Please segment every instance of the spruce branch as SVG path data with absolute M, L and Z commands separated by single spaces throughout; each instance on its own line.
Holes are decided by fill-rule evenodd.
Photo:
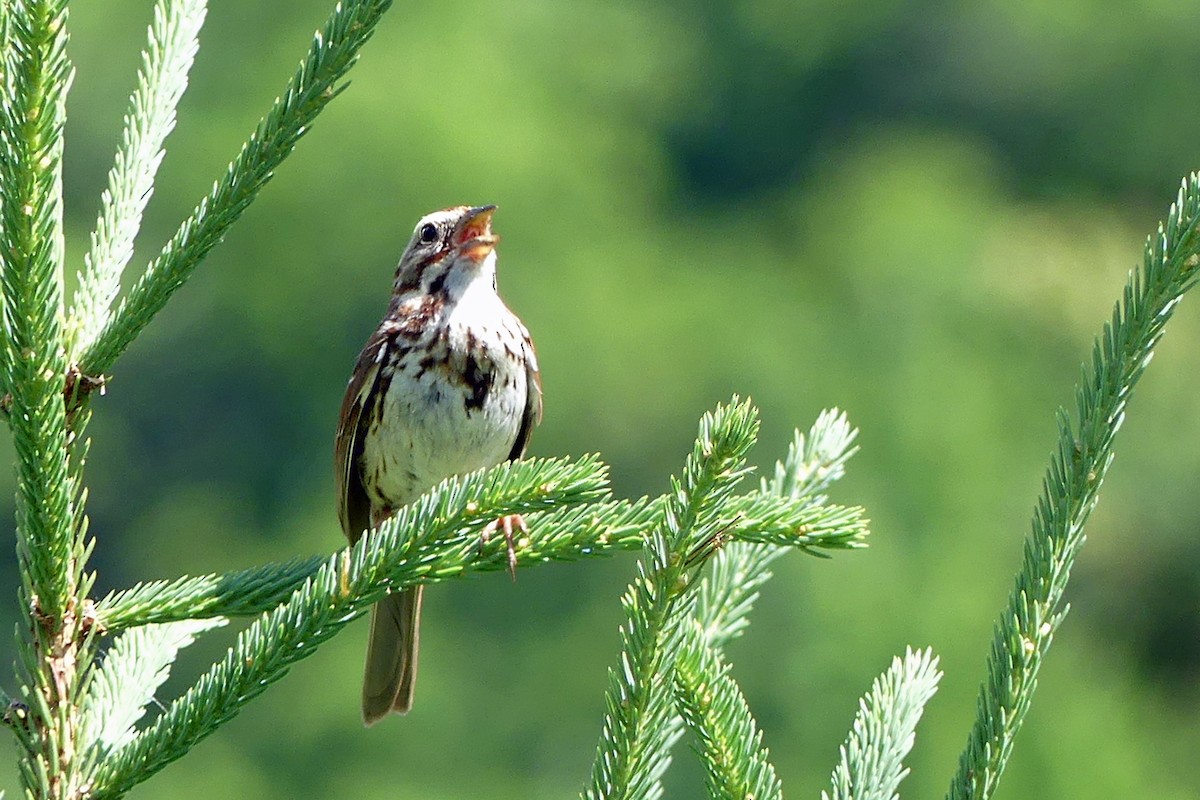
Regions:
M 294 662 L 304 658 L 397 585 L 395 581 L 405 565 L 414 562 L 422 546 L 439 541 L 461 550 L 477 546 L 483 527 L 503 514 L 525 514 L 597 500 L 606 493 L 606 467 L 592 456 L 573 461 L 562 459 L 513 462 L 446 482 L 399 512 L 374 532 L 363 537 L 353 548 L 334 554 L 280 606 L 261 617 L 240 634 L 229 652 L 139 735 L 100 764 L 90 791 L 95 799 L 118 797 L 178 757 L 230 719 L 269 685 L 283 676 Z
M 121 142 L 101 200 L 101 208 L 85 261 L 67 328 L 72 360 L 88 348 L 107 321 L 109 310 L 119 292 L 122 271 L 131 258 L 144 211 L 152 194 L 155 176 L 164 155 L 163 142 L 176 125 L 176 109 L 188 83 L 188 76 L 198 48 L 198 35 L 206 14 L 206 0 L 157 0 L 148 32 L 148 42 L 125 117 Z
M 711 572 L 702 579 L 698 596 L 696 618 L 704 628 L 706 640 L 711 647 L 720 649 L 730 640 L 740 635 L 749 624 L 748 616 L 759 596 L 759 588 L 772 576 L 768 565 L 787 550 L 782 546 L 737 541 L 723 548 L 714 556 Z M 824 493 L 833 482 L 844 476 L 846 463 L 858 450 L 852 445 L 859 431 L 851 426 L 844 412 L 832 408 L 821 413 L 806 435 L 797 430 L 784 460 L 777 462 L 772 479 L 763 479 L 760 494 L 787 498 L 801 505 L 820 505 L 828 501 Z
M 729 674 L 729 668 L 716 649 L 707 643 L 703 628 L 694 621 L 684 627 L 681 646 L 676 663 L 675 693 L 682 716 L 697 737 L 699 754 L 705 769 L 709 797 L 725 800 L 768 800 L 782 797 L 782 788 L 762 741 L 763 737 L 737 684 Z
M 313 576 L 328 559 L 320 556 L 223 574 L 152 582 L 109 595 L 97 604 L 97 623 L 108 632 L 132 625 L 208 616 L 244 617 L 263 613 L 286 601 L 301 583 Z M 520 568 L 550 561 L 567 561 L 638 549 L 643 546 L 643 532 L 658 513 L 657 505 L 644 498 L 637 501 L 604 501 L 527 515 L 528 530 L 516 544 L 517 563 Z M 397 567 L 392 583 L 396 588 L 448 580 L 475 571 L 493 571 L 507 568 L 506 544 L 500 538 L 483 545 L 472 533 L 461 533 L 416 545 L 411 560 Z
M 875 680 L 869 693 L 862 698 L 849 736 L 840 749 L 840 760 L 832 775 L 832 794 L 822 791 L 822 800 L 898 800 L 898 785 L 909 772 L 902 763 L 915 742 L 915 729 L 926 705 L 935 692 L 942 674 L 938 668 L 938 660 L 929 649 L 914 651 L 908 647 L 903 658 L 896 657 L 887 671 Z
M 772 479 L 763 481 L 761 491 L 755 495 L 731 498 L 715 515 L 720 520 L 737 520 L 718 523 L 718 529 L 728 532 L 731 541 L 718 549 L 712 560 L 713 568 L 700 580 L 692 623 L 702 631 L 706 645 L 717 659 L 724 644 L 742 633 L 749 624 L 748 616 L 759 596 L 758 590 L 771 576 L 768 565 L 787 549 L 784 545 L 754 543 L 743 539 L 743 526 L 754 532 L 754 521 L 730 512 L 739 504 L 765 501 L 768 495 L 785 502 L 788 512 L 802 515 L 826 501 L 825 490 L 844 475 L 846 461 L 858 450 L 852 446 L 858 431 L 851 427 L 844 413 L 835 409 L 822 412 L 806 435 L 797 431 L 785 459 L 777 464 Z M 678 713 L 672 713 L 660 732 L 668 762 L 670 747 L 681 737 L 684 720 Z M 790 545 L 799 543 L 790 537 L 784 540 Z
M 727 524 L 738 528 L 737 538 L 742 541 L 786 548 L 794 547 L 812 555 L 827 557 L 822 550 L 859 549 L 866 547 L 865 539 L 868 534 L 868 521 L 863 508 L 832 505 L 814 505 L 804 500 L 793 500 L 763 493 L 751 493 L 724 504 L 722 509 L 735 515 Z
M 168 677 L 179 650 L 190 645 L 200 633 L 225 624 L 226 619 L 218 617 L 213 619 L 189 620 L 134 628 L 116 638 L 100 666 L 93 674 L 83 701 L 79 746 L 86 759 L 85 774 L 94 771 L 95 763 L 134 738 L 134 727 L 144 714 L 147 706 Z
M 785 545 L 738 540 L 720 548 L 713 559 L 711 571 L 701 579 L 693 617 L 703 634 L 706 646 L 718 660 L 725 645 L 748 627 L 750 613 L 759 596 L 759 588 L 773 576 L 768 566 L 787 550 Z M 806 435 L 797 430 L 784 460 L 777 463 L 771 480 L 763 479 L 758 499 L 769 496 L 792 502 L 791 511 L 802 513 L 826 501 L 825 490 L 844 475 L 846 462 L 858 449 L 852 446 L 857 434 L 842 411 L 823 410 Z M 669 720 L 663 734 L 665 739 L 673 742 L 680 736 L 684 720 L 677 712 Z M 864 520 L 861 536 L 847 537 L 846 544 L 866 537 Z M 733 498 L 735 504 L 745 498 Z
M 288 85 L 227 169 L 129 291 L 79 360 L 82 373 L 93 376 L 105 374 L 124 350 L 158 312 L 255 198 L 323 109 L 346 85 L 339 83 L 356 61 L 360 48 L 368 41 L 392 0 L 344 0 L 335 6 Z
M 628 620 L 620 628 L 621 652 L 617 668 L 610 668 L 605 717 L 590 786 L 582 796 L 590 800 L 625 798 L 656 798 L 662 795 L 661 777 L 670 763 L 670 751 L 681 730 L 669 724 L 674 712 L 672 685 L 683 625 L 694 604 L 694 570 L 704 562 L 690 558 L 698 547 L 717 538 L 723 522 L 715 512 L 746 473 L 745 457 L 757 434 L 758 418 L 752 405 L 735 399 L 730 405 L 723 405 L 701 418 L 699 434 L 680 479 L 674 478 L 658 524 L 647 533 L 645 557 L 637 564 L 637 576 L 621 600 Z
M 325 557 L 317 556 L 226 573 L 148 582 L 110 594 L 96 604 L 96 626 L 108 634 L 132 626 L 212 616 L 243 617 L 267 612 L 288 598 L 295 589 L 325 563 Z M 632 501 L 604 501 L 528 515 L 529 530 L 516 544 L 517 563 L 520 568 L 551 561 L 571 561 L 642 549 L 646 531 L 662 512 L 665 497 Z M 723 501 L 716 517 L 731 520 L 719 538 L 731 540 L 714 559 L 723 563 L 722 554 L 743 544 L 769 538 L 808 550 L 827 539 L 834 540 L 866 533 L 856 508 L 797 506 L 781 498 L 749 504 L 739 496 Z M 507 569 L 506 544 L 500 540 L 483 545 L 468 536 L 450 537 L 418 547 L 411 562 L 397 569 L 395 587 L 442 582 L 474 572 Z M 854 519 L 844 527 L 830 525 L 826 515 L 839 518 L 849 510 Z M 745 513 L 750 506 L 758 506 L 769 519 Z
M 66 95 L 72 71 L 66 55 L 66 1 L 13 0 L 3 4 L 0 98 L 0 285 L 3 291 L 3 353 L 0 361 L 17 463 L 17 554 L 22 580 L 18 597 L 28 618 L 19 645 L 24 676 L 23 697 L 30 714 L 19 738 L 24 754 L 19 765 L 27 796 L 74 798 L 80 788 L 77 699 L 87 664 L 85 598 L 89 582 L 84 573 L 87 553 L 77 502 L 81 490 L 70 463 L 71 440 L 63 398 L 67 369 L 62 327 L 64 242 L 63 237 L 62 164 Z
M 1083 530 L 1113 456 L 1113 442 L 1123 420 L 1129 395 L 1151 360 L 1154 349 L 1183 294 L 1196 283 L 1200 261 L 1200 179 L 1195 172 L 1185 180 L 1164 224 L 1147 240 L 1141 269 L 1132 271 L 1122 297 L 1097 340 L 1076 392 L 1075 426 L 1065 411 L 1058 413 L 1059 441 L 1043 483 L 1024 551 L 1023 563 L 1005 609 L 997 622 L 977 706 L 977 716 L 948 795 L 955 800 L 986 800 L 995 790 L 1033 696 L 1041 663 L 1068 608 L 1062 598 L 1074 560 L 1085 540 Z
M 0 105 L 0 145 L 4 150 L 0 163 L 0 258 L 3 262 L 4 323 L 8 349 L 6 382 L 12 395 L 11 414 L 18 465 L 20 552 L 30 602 L 35 596 L 41 613 L 59 619 L 75 598 L 71 578 L 72 534 L 65 412 L 62 401 L 66 364 L 61 335 L 63 234 L 62 229 L 61 167 L 65 98 L 70 71 L 65 52 L 67 34 L 65 1 L 49 3 L 11 2 L 7 10 L 7 48 L 3 56 L 8 94 Z
M 806 435 L 799 430 L 795 431 L 793 440 L 784 459 L 777 462 L 772 477 L 761 481 L 761 492 L 804 501 L 819 505 L 828 502 L 825 493 L 832 484 L 844 476 L 846 463 L 859 449 L 854 443 L 860 431 L 850 425 L 847 415 L 837 408 L 822 410 Z
M 98 626 L 107 634 L 138 626 L 207 617 L 253 616 L 270 610 L 288 599 L 300 584 L 314 575 L 328 560 L 322 555 L 226 573 L 147 582 L 110 594 L 96 604 Z

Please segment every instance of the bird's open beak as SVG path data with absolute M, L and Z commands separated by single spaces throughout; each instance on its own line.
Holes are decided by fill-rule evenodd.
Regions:
M 481 260 L 493 251 L 500 238 L 491 232 L 491 218 L 496 208 L 495 204 L 471 208 L 461 222 L 454 236 L 455 242 L 465 256 L 477 261 Z

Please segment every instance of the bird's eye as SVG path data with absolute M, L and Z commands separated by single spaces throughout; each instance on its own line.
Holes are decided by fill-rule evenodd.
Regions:
M 438 231 L 435 225 L 431 223 L 425 223 L 419 230 L 419 241 L 425 244 L 430 244 L 436 241 L 438 237 Z

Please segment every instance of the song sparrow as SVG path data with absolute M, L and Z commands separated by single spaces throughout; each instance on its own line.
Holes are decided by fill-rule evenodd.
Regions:
M 387 312 L 359 355 L 342 404 L 335 444 L 338 508 L 342 529 L 351 542 L 445 478 L 521 457 L 541 416 L 542 398 L 536 358 L 527 330 L 496 294 L 496 237 L 490 229 L 494 206 L 460 207 L 430 213 L 419 221 L 399 263 Z M 363 722 L 372 725 L 392 711 L 403 714 L 411 708 L 416 668 L 422 586 L 387 595 L 373 610 L 362 698 Z M 504 530 L 511 550 L 512 520 L 503 520 Z

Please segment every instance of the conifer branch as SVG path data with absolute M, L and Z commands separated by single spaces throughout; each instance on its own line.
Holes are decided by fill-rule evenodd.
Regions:
M 786 551 L 786 546 L 736 540 L 716 553 L 711 570 L 700 582 L 693 618 L 703 637 L 703 644 L 719 663 L 724 646 L 749 626 L 749 615 L 758 599 L 760 587 L 771 578 L 770 564 Z M 843 412 L 833 409 L 821 413 L 806 435 L 797 429 L 785 459 L 777 463 L 771 480 L 763 479 L 759 495 L 789 500 L 799 512 L 826 502 L 825 492 L 832 483 L 844 476 L 846 462 L 858 451 L 853 445 L 858 432 L 851 425 Z M 664 735 L 670 741 L 677 739 L 684 720 L 676 713 L 670 720 Z M 726 701 L 729 708 L 737 704 L 730 696 Z M 735 682 L 730 691 L 741 693 Z M 687 689 L 677 685 L 677 694 Z
M 703 629 L 694 621 L 685 626 L 676 666 L 675 691 L 682 717 L 697 737 L 698 748 L 705 771 L 709 797 L 724 800 L 777 800 L 782 797 L 782 787 L 763 745 L 763 737 L 737 684 L 729 674 L 729 668 L 716 649 L 707 644 Z
M 132 626 L 212 616 L 241 617 L 267 612 L 288 598 L 295 589 L 325 563 L 325 557 L 317 556 L 221 574 L 153 581 L 110 594 L 96 604 L 96 625 L 108 634 Z M 665 498 L 641 499 L 634 501 L 605 501 L 528 515 L 529 530 L 515 545 L 518 568 L 550 561 L 571 561 L 642 549 L 646 531 L 662 511 Z M 778 541 L 811 553 L 819 546 L 838 548 L 862 546 L 860 539 L 866 532 L 860 509 L 801 505 L 784 499 L 735 497 L 723 502 L 716 516 L 728 520 L 716 541 L 705 543 L 693 557 L 703 557 L 719 547 L 718 560 L 724 552 L 751 542 Z M 506 546 L 501 539 L 484 544 L 463 536 L 439 540 L 418 548 L 410 562 L 397 568 L 395 587 L 442 582 L 470 573 L 508 569 Z
M 700 586 L 696 616 L 704 630 L 707 644 L 719 650 L 730 640 L 740 635 L 749 625 L 748 616 L 759 596 L 759 588 L 772 576 L 768 566 L 787 549 L 782 546 L 735 541 L 716 554 L 710 574 L 704 577 Z M 825 504 L 827 500 L 825 493 L 830 485 L 844 476 L 846 463 L 858 450 L 853 444 L 858 432 L 850 424 L 845 414 L 836 409 L 821 412 L 806 435 L 797 429 L 785 458 L 777 463 L 772 478 L 763 480 L 760 495 L 784 498 L 795 502 L 798 508 Z
M 17 737 L 24 752 L 19 766 L 26 795 L 74 799 L 81 785 L 77 746 L 79 689 L 87 666 L 85 598 L 89 586 L 84 574 L 87 552 L 77 506 L 79 487 L 70 463 L 71 441 L 63 398 L 67 369 L 62 327 L 64 242 L 63 237 L 62 163 L 66 95 L 72 71 L 65 52 L 67 37 L 65 0 L 11 0 L 0 7 L 0 31 L 4 46 L 0 56 L 0 281 L 3 292 L 3 355 L 0 362 L 17 463 L 17 555 L 22 580 L 19 596 L 27 620 L 20 645 L 28 719 Z
M 814 505 L 807 501 L 782 498 L 771 494 L 751 493 L 732 500 L 722 507 L 723 511 L 734 515 L 727 525 L 738 529 L 737 538 L 742 541 L 786 548 L 794 547 L 812 555 L 827 557 L 824 550 L 859 549 L 866 547 L 868 524 L 864 508 L 832 505 Z M 718 539 L 726 538 L 720 533 Z
M 610 668 L 605 717 L 590 786 L 582 796 L 588 800 L 653 799 L 662 795 L 661 778 L 671 760 L 670 751 L 681 730 L 668 724 L 675 711 L 672 687 L 682 627 L 694 603 L 694 572 L 704 561 L 691 556 L 720 533 L 721 520 L 713 513 L 746 473 L 745 457 L 758 431 L 757 415 L 751 404 L 735 401 L 730 405 L 723 405 L 701 419 L 699 435 L 680 479 L 672 479 L 673 491 L 668 495 L 659 523 L 650 530 L 646 540 L 647 555 L 637 564 L 638 575 L 621 600 L 628 619 L 620 628 L 621 652 L 618 667 Z
M 319 556 L 222 574 L 147 583 L 110 595 L 97 604 L 97 623 L 109 632 L 133 625 L 209 616 L 242 617 L 266 612 L 288 599 L 298 586 L 315 574 L 329 558 Z M 516 544 L 518 569 L 549 561 L 568 561 L 642 548 L 644 530 L 656 516 L 657 506 L 644 498 L 638 501 L 605 501 L 528 515 L 529 531 Z M 473 571 L 493 571 L 507 568 L 506 544 L 499 538 L 484 544 L 471 533 L 461 533 L 415 547 L 411 560 L 398 566 L 392 581 L 397 588 L 452 579 Z M 334 557 L 350 552 L 348 547 Z
M 907 648 L 903 659 L 896 657 L 887 671 L 875 680 L 869 693 L 862 698 L 849 736 L 840 749 L 840 761 L 832 776 L 832 793 L 822 792 L 822 800 L 898 800 L 898 785 L 909 772 L 902 763 L 915 742 L 915 729 L 926 705 L 936 691 L 941 675 L 936 657 L 927 649 L 915 652 Z
M 346 86 L 341 81 L 356 60 L 361 47 L 368 41 L 392 0 L 346 0 L 338 3 L 322 28 L 315 35 L 312 45 L 288 85 L 224 173 L 134 285 L 80 359 L 80 369 L 85 375 L 99 376 L 109 371 L 117 358 L 165 304 L 254 199 L 329 102 Z
M 1032 698 L 1040 665 L 1067 610 L 1063 596 L 1075 558 L 1084 542 L 1083 530 L 1113 456 L 1113 442 L 1123 420 L 1130 393 L 1152 358 L 1153 351 L 1182 295 L 1196 283 L 1200 261 L 1200 179 L 1194 172 L 1183 184 L 1165 222 L 1146 243 L 1142 267 L 1132 272 L 1123 294 L 1095 344 L 1076 392 L 1075 425 L 1065 410 L 1059 412 L 1059 442 L 1044 480 L 1030 533 L 1025 543 L 1023 563 L 1007 605 L 996 624 L 974 724 L 948 794 L 953 800 L 986 800 L 994 792 Z
M 129 630 L 115 639 L 99 668 L 92 674 L 82 706 L 79 746 L 86 760 L 82 769 L 85 775 L 93 773 L 97 762 L 135 737 L 134 725 L 144 716 L 147 705 L 153 701 L 156 693 L 168 677 L 179 650 L 190 645 L 200 633 L 225 624 L 226 619 L 219 617 L 205 620 L 188 620 L 164 624 L 143 626 Z
M 155 176 L 164 155 L 163 142 L 176 125 L 176 108 L 188 84 L 188 76 L 198 48 L 198 35 L 206 14 L 206 0 L 157 0 L 134 91 L 125 116 L 121 142 L 101 200 L 101 209 L 85 260 L 68 325 L 69 354 L 76 359 L 93 341 L 108 320 L 109 309 L 119 293 L 122 271 L 131 258 L 144 211 L 152 194 Z
M 98 627 L 109 634 L 140 625 L 157 624 L 210 616 L 219 617 L 251 616 L 268 611 L 287 600 L 300 584 L 312 577 L 327 560 L 323 555 L 225 573 L 146 582 L 109 594 L 96 605 Z
M 3 263 L 4 325 L 9 356 L 5 360 L 11 403 L 11 418 L 18 463 L 19 521 L 22 563 L 30 601 L 35 595 L 41 614 L 60 619 L 76 596 L 71 579 L 72 534 L 66 422 L 62 398 L 66 369 L 61 330 L 63 236 L 62 227 L 61 164 L 66 92 L 70 71 L 66 56 L 66 8 L 61 2 L 12 2 L 7 9 L 7 49 L 3 55 L 7 94 L 0 106 L 0 147 L 4 148 L 0 164 L 0 259 Z
M 352 549 L 332 555 L 285 603 L 261 617 L 239 635 L 229 653 L 131 742 L 114 753 L 100 765 L 90 793 L 95 800 L 118 797 L 187 751 L 234 716 L 245 705 L 288 671 L 292 664 L 308 655 L 396 586 L 396 578 L 405 564 L 412 563 L 421 547 L 439 541 L 461 551 L 477 546 L 483 527 L 501 515 L 531 513 L 598 500 L 606 493 L 606 467 L 592 456 L 573 461 L 559 460 L 516 461 L 440 484 L 438 489 L 405 507 L 373 533 L 363 537 Z

